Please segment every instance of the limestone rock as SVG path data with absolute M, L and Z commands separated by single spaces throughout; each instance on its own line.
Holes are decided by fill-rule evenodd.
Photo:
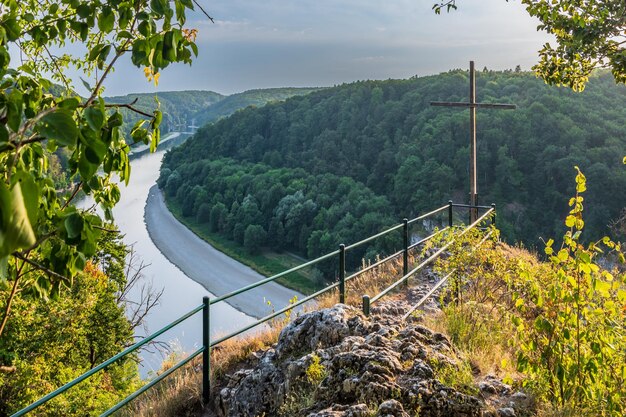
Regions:
M 480 417 L 485 405 L 481 399 L 458 391 L 441 383 L 437 378 L 431 363 L 458 366 L 457 354 L 447 337 L 418 324 L 400 320 L 406 306 L 381 303 L 378 314 L 366 319 L 358 309 L 342 305 L 302 315 L 283 329 L 275 346 L 258 355 L 256 365 L 250 369 L 241 369 L 221 379 L 214 404 L 214 410 L 219 417 L 233 416 L 252 417 L 262 415 L 298 417 L 340 417 L 383 416 L 406 417 L 418 414 L 422 417 Z M 483 393 L 504 390 L 497 380 L 485 379 Z M 320 380 L 310 381 L 307 372 L 314 362 L 323 369 Z

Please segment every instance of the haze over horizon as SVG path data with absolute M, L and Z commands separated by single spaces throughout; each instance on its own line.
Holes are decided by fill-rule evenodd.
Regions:
M 506 69 L 521 65 L 525 71 L 537 62 L 537 52 L 550 38 L 546 33 L 536 31 L 538 21 L 528 16 L 520 1 L 484 0 L 479 2 L 459 1 L 459 10 L 437 16 L 431 9 L 434 0 L 381 2 L 370 0 L 337 2 L 328 0 L 293 2 L 282 0 L 269 0 L 262 4 L 249 0 L 221 0 L 210 4 L 200 3 L 216 21 L 212 23 L 198 11 L 188 16 L 189 26 L 199 29 L 197 41 L 199 53 L 192 66 L 177 64 L 163 70 L 158 88 L 146 81 L 142 71 L 131 66 L 129 56 L 125 56 L 115 72 L 107 79 L 105 95 L 122 95 L 131 92 L 153 92 L 177 90 L 212 90 L 226 95 L 256 88 L 329 86 L 357 80 L 399 78 L 435 74 L 455 68 L 467 68 L 469 60 L 475 60 L 477 68 Z

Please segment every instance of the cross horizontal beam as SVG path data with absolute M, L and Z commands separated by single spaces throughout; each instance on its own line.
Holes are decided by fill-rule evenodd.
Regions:
M 452 107 L 475 108 L 500 109 L 516 109 L 516 105 L 512 104 L 503 104 L 481 103 L 477 103 L 455 102 L 431 102 L 430 104 L 433 106 Z

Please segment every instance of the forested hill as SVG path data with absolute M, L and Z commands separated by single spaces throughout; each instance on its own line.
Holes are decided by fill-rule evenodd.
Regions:
M 334 87 L 255 109 L 247 109 L 201 129 L 191 140 L 166 155 L 160 181 L 170 197 L 183 207 L 184 215 L 198 216 L 201 207 L 212 229 L 243 242 L 243 231 L 254 222 L 267 231 L 284 232 L 290 220 L 285 207 L 299 207 L 306 211 L 301 227 L 290 238 L 302 254 L 320 242 L 310 241 L 315 232 L 343 222 L 345 231 L 349 222 L 364 214 L 354 201 L 332 201 L 331 192 L 314 200 L 309 191 L 321 192 L 333 184 L 343 187 L 346 194 L 350 194 L 349 184 L 357 184 L 360 195 L 365 187 L 384 199 L 372 209 L 390 206 L 392 213 L 375 213 L 378 217 L 370 222 L 373 229 L 385 218 L 400 219 L 441 205 L 449 200 L 466 201 L 468 190 L 469 128 L 468 111 L 430 106 L 431 101 L 467 101 L 468 73 L 458 70 L 442 74 L 405 80 L 365 81 Z M 616 85 L 609 74 L 597 73 L 582 94 L 548 86 L 528 73 L 482 71 L 477 76 L 478 101 L 516 103 L 518 110 L 478 110 L 478 134 L 479 201 L 499 204 L 499 225 L 508 241 L 520 240 L 531 246 L 540 244 L 538 237 L 561 236 L 569 198 L 574 194 L 574 165 L 578 165 L 588 178 L 585 208 L 587 240 L 608 232 L 608 225 L 626 204 L 626 171 L 621 161 L 626 152 L 626 87 Z M 284 178 L 259 186 L 256 179 L 270 175 Z M 246 198 L 252 217 L 241 214 Z M 210 219 L 209 214 L 217 205 L 221 216 Z M 217 166 L 209 161 L 228 157 Z M 289 169 L 294 180 L 284 180 Z M 307 175 L 318 176 L 310 185 Z M 337 235 L 327 238 L 338 244 Z M 331 205 L 344 205 L 331 211 Z M 217 173 L 225 178 L 211 177 Z M 346 175 L 350 182 L 340 180 Z
M 164 134 L 170 131 L 184 130 L 190 125 L 195 114 L 200 110 L 211 106 L 226 97 L 214 91 L 175 91 L 159 92 L 154 94 L 148 93 L 135 93 L 122 96 L 106 97 L 107 102 L 111 103 L 128 104 L 135 102 L 134 107 L 144 112 L 151 114 L 158 106 L 155 98 L 159 100 L 161 110 L 163 114 L 162 129 Z M 129 131 L 138 120 L 146 118 L 127 109 L 122 108 L 121 110 L 124 116 L 124 122 L 125 128 Z
M 230 115 L 236 111 L 251 106 L 262 106 L 269 102 L 276 101 L 281 101 L 296 95 L 304 95 L 314 91 L 319 90 L 319 88 L 290 88 L 278 88 L 258 89 L 250 90 L 228 96 L 215 105 L 201 109 L 194 116 L 197 125 L 203 125 L 217 120 Z
M 211 91 L 194 90 L 186 91 L 170 91 L 154 93 L 134 93 L 123 96 L 106 97 L 108 103 L 130 104 L 134 102 L 133 107 L 150 114 L 159 106 L 155 99 L 160 103 L 160 109 L 163 114 L 162 133 L 185 130 L 193 123 L 197 126 L 201 126 L 232 114 L 236 111 L 251 106 L 262 106 L 269 102 L 280 101 L 296 95 L 303 95 L 320 89 L 318 88 L 270 88 L 250 90 L 228 96 Z M 125 131 L 129 132 L 137 121 L 146 117 L 124 108 L 120 108 L 124 118 Z

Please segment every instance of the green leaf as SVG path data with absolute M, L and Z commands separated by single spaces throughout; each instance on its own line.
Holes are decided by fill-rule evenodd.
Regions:
M 83 85 L 87 90 L 87 91 L 91 92 L 92 89 L 88 82 L 81 77 L 80 78 L 80 79 Z
M 157 127 L 153 132 L 151 136 L 150 148 L 150 152 L 153 153 L 155 152 L 157 148 L 160 141 L 160 131 Z
M 53 139 L 62 146 L 67 146 L 71 147 L 75 145 L 78 134 L 78 129 L 71 113 L 64 109 L 57 109 L 56 111 L 43 117 L 36 127 L 36 131 L 43 136 L 49 139 Z
M 154 12 L 158 14 L 159 15 L 164 15 L 167 9 L 168 9 L 168 5 L 166 0 L 151 0 L 150 2 L 150 6 Z
M 98 17 L 98 27 L 102 33 L 103 32 L 108 33 L 112 31 L 114 26 L 115 20 L 115 16 L 113 12 L 110 7 L 104 7 L 102 11 Z
M 84 180 L 88 181 L 95 173 L 97 171 L 98 165 L 91 162 L 89 160 L 87 157 L 86 152 L 82 152 L 79 159 L 78 164 L 79 173 Z
M 73 111 L 80 105 L 80 101 L 78 97 L 71 97 L 63 100 L 57 104 L 58 107 L 69 111 Z
M 15 88 L 9 95 L 7 105 L 6 123 L 14 132 L 18 131 L 21 123 L 22 117 L 23 97 L 21 93 Z
M 33 227 L 36 225 L 39 215 L 39 188 L 33 177 L 29 173 L 22 171 L 18 171 L 14 177 L 18 184 L 19 183 L 25 208 L 30 222 Z
M 8 261 L 9 257 L 7 256 L 2 256 L 4 257 L 0 257 L 0 284 L 8 279 Z
M 20 25 L 15 18 L 8 18 L 3 21 L 2 24 L 6 32 L 7 37 L 9 41 L 14 41 L 18 39 L 21 35 L 22 30 Z
M 109 118 L 107 122 L 109 129 L 116 127 L 122 126 L 123 122 L 123 118 L 122 114 L 118 111 L 114 112 Z
M 100 109 L 94 106 L 86 108 L 84 114 L 87 122 L 91 129 L 95 131 L 99 131 L 102 127 L 104 123 L 104 115 Z
M 0 146 L 2 146 L 2 144 L 6 144 L 8 143 L 9 135 L 5 125 L 4 124 L 0 124 Z
M 64 226 L 68 236 L 68 238 L 73 239 L 80 237 L 82 231 L 84 226 L 84 221 L 82 217 L 78 213 L 74 212 L 67 216 L 64 222 Z
M 162 121 L 162 116 L 163 118 L 162 112 L 159 110 L 155 110 L 154 113 L 154 118 L 151 125 L 152 129 L 157 129 L 160 125 Z
M 102 162 L 107 151 L 107 147 L 104 143 L 99 140 L 94 140 L 89 143 L 88 146 L 84 149 L 85 155 L 88 161 L 93 164 L 98 165 Z
M 19 182 L 14 185 L 12 189 L 9 189 L 4 182 L 0 182 L 0 205 L 1 209 L 0 240 L 0 258 L 8 255 L 17 250 L 27 248 L 35 244 L 36 240 L 34 231 L 30 222 L 25 202 L 22 193 L 21 187 Z
M 596 281 L 596 290 L 599 295 L 604 298 L 609 298 L 611 295 L 610 291 L 611 289 L 611 284 L 603 281 Z

